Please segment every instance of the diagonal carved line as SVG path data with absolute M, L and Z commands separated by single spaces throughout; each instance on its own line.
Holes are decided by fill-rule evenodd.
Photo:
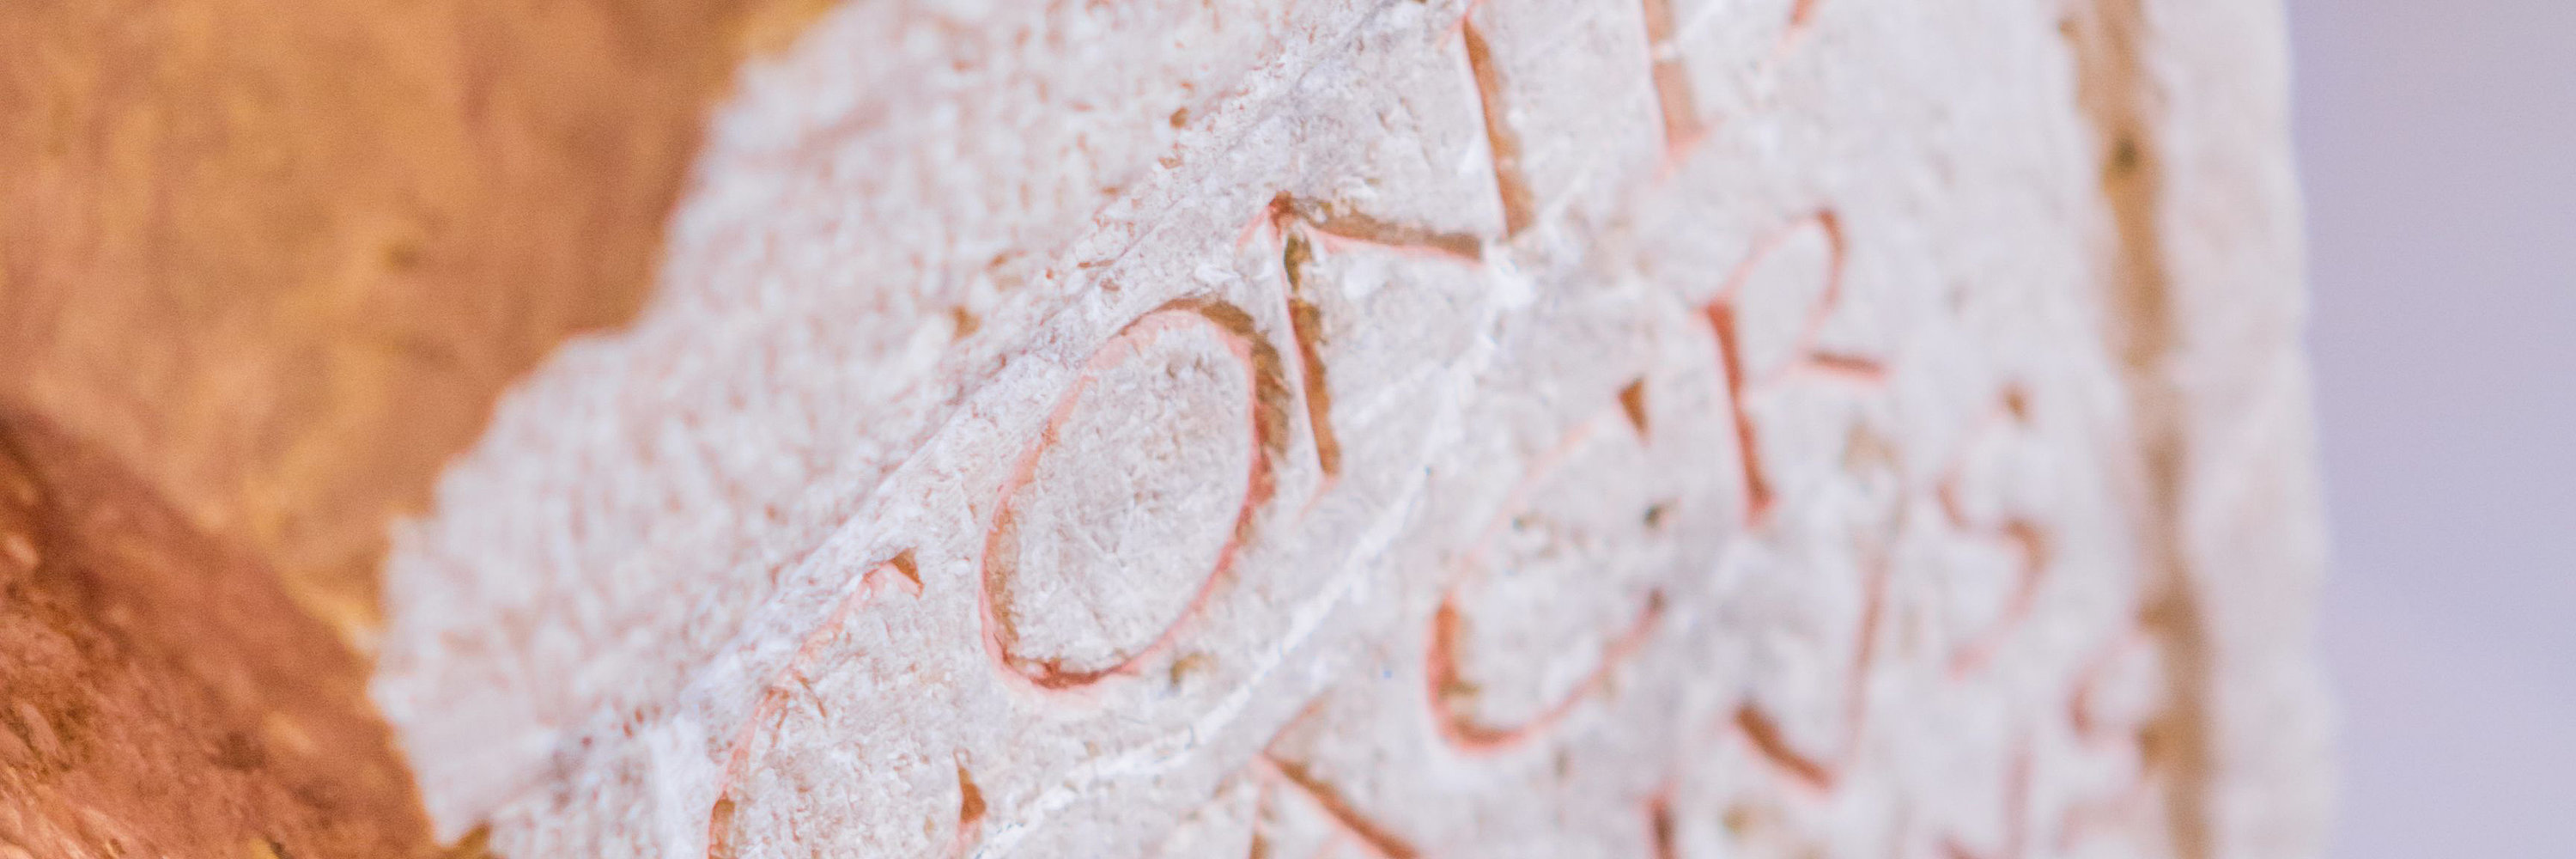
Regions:
M 1294 788 L 1326 813 L 1336 827 L 1381 859 L 1416 859 L 1422 853 L 1407 841 L 1359 812 L 1350 801 L 1298 763 L 1282 759 L 1265 752 L 1255 760 L 1266 772 Z
M 1811 225 L 1822 231 L 1828 243 L 1828 267 L 1824 289 L 1804 322 L 1792 352 L 1799 358 L 1778 372 L 1784 377 L 1805 376 L 1874 388 L 1886 383 L 1886 369 L 1874 359 L 1821 352 L 1815 344 L 1825 321 L 1839 308 L 1845 269 L 1846 243 L 1839 216 L 1829 208 L 1793 223 L 1758 242 L 1729 274 L 1717 295 L 1701 311 L 1715 336 L 1746 492 L 1746 521 L 1752 527 L 1766 526 L 1777 496 L 1760 454 L 1760 435 L 1745 404 L 1750 393 L 1775 379 L 1752 379 L 1743 355 L 1736 307 L 1752 274 L 1795 233 Z
M 1675 21 L 1670 0 L 1641 0 L 1650 61 L 1650 76 L 1657 98 L 1668 159 L 1676 157 L 1699 139 L 1705 130 L 1698 112 L 1687 66 L 1675 42 Z
M 1523 171 L 1521 141 L 1509 122 L 1501 72 L 1495 64 L 1490 47 L 1481 30 L 1473 21 L 1471 11 L 1468 18 L 1462 19 L 1460 30 L 1471 72 L 1477 90 L 1499 198 L 1505 219 L 1505 238 L 1516 236 L 1533 224 L 1535 212 L 1534 197 Z
M 1854 668 L 1846 681 L 1845 724 L 1837 757 L 1828 759 L 1798 751 L 1775 720 L 1750 701 L 1739 706 L 1733 722 L 1733 727 L 1745 736 L 1756 752 L 1774 766 L 1816 793 L 1831 793 L 1837 789 L 1850 755 L 1856 753 L 1861 744 L 1866 713 L 1866 681 L 1875 663 L 1877 633 L 1885 599 L 1887 570 L 1880 568 L 1871 570 L 1859 629 Z

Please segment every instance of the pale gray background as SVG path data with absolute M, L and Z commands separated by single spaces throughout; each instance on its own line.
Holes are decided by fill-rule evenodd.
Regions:
M 2576 857 L 2576 0 L 2289 0 L 2296 77 L 2296 136 L 2307 203 L 2313 310 L 2310 330 L 2335 557 L 2324 600 L 2323 642 L 2341 705 L 2342 793 L 2331 858 Z

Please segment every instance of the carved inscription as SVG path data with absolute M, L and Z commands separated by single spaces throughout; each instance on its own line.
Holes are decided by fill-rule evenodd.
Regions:
M 1092 355 L 1006 483 L 985 545 L 982 610 L 986 648 L 995 661 L 1041 689 L 1074 689 L 1126 671 L 1169 647 L 1184 622 L 1224 580 L 1250 531 L 1256 510 L 1272 493 L 1269 458 L 1278 443 L 1277 392 L 1264 389 L 1276 363 L 1242 311 L 1224 305 L 1184 302 L 1140 317 Z M 1092 468 L 1112 456 L 1128 482 L 1031 495 L 1072 463 Z M 1137 589 L 1171 596 L 1144 614 L 1133 614 Z M 1232 515 L 1214 521 L 1193 521 L 1193 511 L 1228 510 Z M 1105 585 L 1121 588 L 1117 593 L 1084 592 Z M 1082 619 L 1070 627 L 1052 625 L 1069 616 Z
M 1530 227 L 1536 216 L 1533 194 L 1523 167 L 1520 137 L 1512 125 L 1508 95 L 1490 45 L 1476 23 L 1472 9 L 1460 19 L 1459 29 L 1480 103 L 1495 184 L 1505 218 L 1505 238 L 1516 236 Z
M 1763 457 L 1764 446 L 1746 401 L 1766 388 L 1802 377 L 1866 387 L 1884 384 L 1884 370 L 1872 359 L 1823 351 L 1816 343 L 1817 333 L 1836 308 L 1843 290 L 1844 239 L 1838 218 L 1830 210 L 1812 216 L 1765 240 L 1730 274 L 1723 289 L 1702 310 L 1715 334 L 1742 462 L 1748 524 L 1758 527 L 1768 522 L 1777 498 L 1777 483 Z M 1792 278 L 1790 283 L 1822 284 L 1786 349 L 1760 349 L 1761 344 L 1749 344 L 1744 317 L 1750 288 L 1800 261 L 1822 269 L 1819 278 Z
M 1606 414 L 1578 426 L 1539 459 L 1456 569 L 1430 622 L 1427 700 L 1444 739 L 1463 750 L 1486 754 L 1528 742 L 1566 717 L 1589 694 L 1603 690 L 1617 665 L 1636 652 L 1661 613 L 1663 598 L 1648 556 L 1656 546 L 1653 499 L 1622 496 L 1652 489 L 1645 470 L 1651 468 L 1636 427 Z M 1495 629 L 1487 618 L 1525 619 L 1519 624 Z M 1507 645 L 1479 653 L 1479 638 Z M 1530 628 L 1529 619 L 1554 628 Z
M 1689 76 L 1676 40 L 1675 20 L 1671 0 L 1642 0 L 1642 14 L 1645 22 L 1648 54 L 1651 61 L 1651 75 L 1669 157 L 1678 157 L 1692 146 L 1704 132 Z
M 2041 381 L 1945 386 L 1934 409 L 1899 403 L 1907 343 L 1840 335 L 1859 296 L 1914 286 L 1858 283 L 1855 248 L 1873 239 L 1829 194 L 1740 238 L 1731 265 L 1584 304 L 1616 265 L 1560 265 L 1556 281 L 1526 282 L 1542 260 L 1528 232 L 1557 209 L 1533 190 L 1513 112 L 1516 86 L 1477 8 L 1453 9 L 1487 161 L 1465 171 L 1498 201 L 1502 225 L 1460 232 L 1373 214 L 1369 189 L 1344 199 L 1277 194 L 1255 205 L 1232 250 L 1256 263 L 1206 263 L 1196 296 L 1098 318 L 1115 327 L 1066 373 L 1052 399 L 995 420 L 1032 429 L 1000 478 L 972 485 L 981 533 L 947 570 L 923 570 L 910 550 L 873 567 L 850 588 L 729 736 L 707 828 L 709 857 L 753 855 L 738 832 L 797 819 L 800 790 L 859 772 L 901 787 L 860 845 L 901 855 L 1000 855 L 1079 800 L 1090 779 L 1144 779 L 1233 730 L 1247 700 L 1294 672 L 1278 667 L 1335 606 L 1371 600 L 1404 645 L 1347 658 L 1345 687 L 1380 684 L 1337 717 L 1378 732 L 1366 741 L 1405 745 L 1399 773 L 1354 790 L 1352 771 L 1316 756 L 1335 726 L 1306 711 L 1236 758 L 1201 819 L 1236 821 L 1250 856 L 1440 856 L 1442 829 L 1412 826 L 1403 798 L 1455 794 L 1520 812 L 1607 791 L 1631 853 L 1665 859 L 1704 855 L 1712 832 L 1817 851 L 1833 815 L 1886 807 L 1886 795 L 1859 796 L 1905 725 L 1881 720 L 1891 706 L 1883 679 L 1911 672 L 1937 678 L 1925 698 L 1979 694 L 2062 580 L 2072 551 L 2031 482 L 2052 477 L 2022 457 L 2049 440 Z M 1668 337 L 1689 349 L 1635 348 L 1634 372 L 1607 380 L 1546 377 L 1508 392 L 1491 366 L 1459 358 L 1415 375 L 1449 372 L 1471 396 L 1528 400 L 1532 424 L 1581 414 L 1550 443 L 1499 444 L 1483 475 L 1409 474 L 1401 514 L 1334 507 L 1372 474 L 1360 426 L 1436 405 L 1381 373 L 1358 385 L 1334 334 L 1403 322 L 1362 316 L 1370 289 L 1414 290 L 1469 311 L 1463 284 L 1539 293 L 1496 303 L 1607 319 L 1578 348 Z M 2113 640 L 2058 689 L 2068 700 L 2047 714 L 2010 713 L 1985 819 L 1909 818 L 1884 826 L 1899 855 L 2005 859 L 2138 830 L 2153 816 L 2149 751 L 2162 671 L 2151 634 Z M 894 628 L 850 630 L 855 612 L 926 607 L 925 581 L 968 585 L 984 665 L 1042 725 L 1133 720 L 1135 749 L 1044 745 L 890 747 L 883 737 L 855 738 L 828 766 L 772 746 L 791 720 L 833 725 L 836 701 L 901 693 L 891 671 L 857 665 L 904 640 Z M 1671 0 L 1642 0 L 1644 71 L 1671 177 L 1713 134 L 1682 49 L 1689 39 Z M 1775 636 L 1805 647 L 1779 690 L 1731 689 L 1709 702 L 1626 674 L 1686 670 L 1728 636 Z M 1575 751 L 1628 731 L 1749 765 L 1727 790 L 1770 798 L 1715 806 L 1685 772 L 1589 774 Z M 1773 579 L 1812 610 L 1792 632 L 1744 628 L 1735 568 Z M 1209 619 L 1235 589 L 1283 620 L 1268 639 L 1196 651 L 1230 629 Z M 1818 26 L 1819 0 L 1793 0 L 1765 64 L 1778 65 Z M 1383 288 L 1330 282 L 1343 256 L 1387 260 Z M 1251 663 L 1202 696 L 1182 680 L 1242 651 Z M 1408 554 L 1375 536 L 1403 526 L 1444 534 L 1440 547 Z M 2050 740 L 2071 738 L 2082 772 L 2058 770 Z M 1020 778 L 971 765 L 989 754 L 1045 776 Z M 1458 812 L 1450 825 L 1509 825 L 1508 812 Z M 1964 414 L 1968 426 L 1939 434 L 1908 423 Z M 1326 737 L 1293 749 L 1278 738 L 1304 724 Z M 1838 464 L 1798 440 L 1845 439 Z M 1712 462 L 1722 473 L 1665 474 L 1673 462 Z M 1734 505 L 1683 500 L 1701 482 Z M 1313 520 L 1346 530 L 1299 542 Z M 961 308 L 952 325 L 961 336 L 982 322 Z

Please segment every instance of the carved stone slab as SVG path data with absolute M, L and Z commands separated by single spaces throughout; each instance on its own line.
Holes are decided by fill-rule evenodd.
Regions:
M 2281 138 L 2278 9 L 2211 2 L 1380 0 L 1203 4 L 856 3 L 825 18 L 783 57 L 745 69 L 676 218 L 659 294 L 631 330 L 570 345 L 504 400 L 488 433 L 396 540 L 376 697 L 401 735 L 443 838 L 484 825 L 503 856 L 2282 856 L 2312 849 L 2323 767 L 2305 627 L 2317 532 L 2297 334 L 2295 229 Z

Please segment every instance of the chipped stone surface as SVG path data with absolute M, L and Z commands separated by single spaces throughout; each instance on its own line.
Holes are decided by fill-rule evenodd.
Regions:
M 634 329 L 572 345 L 505 399 L 488 433 L 396 540 L 376 697 L 401 734 L 443 838 L 486 824 L 501 855 L 1845 856 L 2297 856 L 2312 849 L 2321 764 L 2304 630 L 2317 530 L 2296 339 L 2296 257 L 2279 116 L 2277 9 L 2199 1 L 1907 5 L 1869 0 L 1356 2 L 1083 6 L 997 1 L 859 3 L 829 15 L 781 58 L 746 69 L 675 220 L 661 290 Z

